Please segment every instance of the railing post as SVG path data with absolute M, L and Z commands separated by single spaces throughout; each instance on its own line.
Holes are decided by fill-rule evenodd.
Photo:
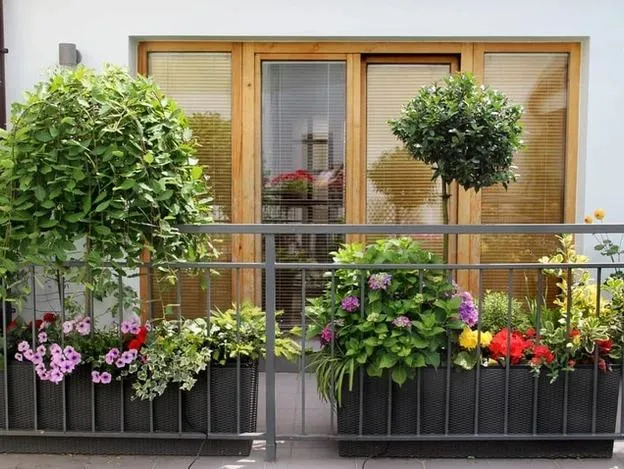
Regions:
M 266 348 L 265 375 L 266 397 L 266 450 L 265 461 L 276 461 L 276 421 L 275 398 L 275 350 L 274 352 L 275 338 L 276 278 L 276 267 L 275 234 L 267 234 L 265 237 L 265 276 L 266 320 Z

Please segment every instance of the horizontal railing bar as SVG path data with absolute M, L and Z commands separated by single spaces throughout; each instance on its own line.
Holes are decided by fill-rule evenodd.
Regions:
M 233 433 L 216 433 L 178 432 L 174 433 L 168 432 L 112 432 L 98 431 L 94 432 L 86 431 L 69 431 L 65 432 L 61 431 L 23 430 L 0 430 L 0 437 L 52 437 L 75 438 L 117 438 L 140 439 L 207 439 L 205 438 L 213 439 L 236 440 L 264 439 L 264 433 L 260 432 L 248 432 L 239 434 Z
M 624 224 L 503 224 L 457 225 L 391 224 L 267 224 L 211 224 L 207 225 L 180 225 L 176 227 L 182 233 L 231 234 L 558 234 L 562 233 L 581 234 L 608 233 L 624 233 Z
M 134 264 L 129 268 L 156 267 L 171 268 L 190 269 L 213 268 L 228 268 L 261 269 L 265 267 L 264 262 L 233 262 L 221 261 L 217 262 L 208 261 L 204 262 L 175 262 L 154 264 L 152 263 L 138 263 Z M 78 260 L 69 260 L 71 261 L 66 261 L 61 264 L 64 267 L 80 267 L 86 265 L 86 261 Z M 128 267 L 127 262 L 119 262 L 115 263 L 109 262 L 98 264 L 98 267 Z
M 388 435 L 384 433 L 372 435 L 342 434 L 305 434 L 279 435 L 275 438 L 279 441 L 312 440 L 367 441 L 441 441 L 445 440 L 458 441 L 480 441 L 495 440 L 500 441 L 513 440 L 518 441 L 541 440 L 601 440 L 624 439 L 624 434 L 593 434 L 589 433 L 577 434 L 507 434 L 428 434 L 414 434 L 410 435 L 406 434 Z
M 617 268 L 624 267 L 624 263 L 611 263 L 554 264 L 534 263 L 505 263 L 483 264 L 371 264 L 346 264 L 324 263 L 276 263 L 276 267 L 282 269 L 291 269 L 295 270 L 300 269 L 330 270 L 349 269 L 384 270 L 406 269 L 419 270 L 505 270 L 512 269 L 516 270 L 563 269 L 567 268 L 588 269 L 594 269 Z

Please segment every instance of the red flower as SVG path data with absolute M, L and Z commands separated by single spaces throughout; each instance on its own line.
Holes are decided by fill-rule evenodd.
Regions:
M 531 350 L 534 356 L 531 361 L 534 364 L 539 364 L 543 363 L 550 364 L 555 358 L 553 352 L 545 345 L 540 345 L 534 344 Z
M 35 327 L 38 331 L 40 329 L 43 322 L 43 320 L 41 319 L 37 319 L 35 322 Z M 30 321 L 27 326 L 28 329 L 32 328 L 32 321 Z
M 607 371 L 607 365 L 605 360 L 601 358 L 600 360 L 599 358 L 598 366 L 600 370 L 600 371 L 605 372 Z
M 613 341 L 610 339 L 605 339 L 603 340 L 596 340 L 596 344 L 598 345 L 600 353 L 603 354 L 608 354 L 611 350 L 613 345 Z
M 569 334 L 569 337 L 572 338 L 576 337 L 580 335 L 580 331 L 577 329 L 572 329 Z
M 529 346 L 529 342 L 524 339 L 521 333 L 517 331 L 513 331 L 510 337 L 507 327 L 498 332 L 492 339 L 489 345 L 489 349 L 493 359 L 505 358 L 509 355 L 511 363 L 515 364 L 519 363 L 524 356 L 526 348 Z M 507 349 L 507 342 L 509 339 L 509 352 Z
M 568 362 L 568 366 L 570 367 L 574 367 L 576 365 L 576 361 L 572 359 L 571 358 Z
M 7 332 L 11 332 L 13 330 L 17 327 L 17 323 L 16 320 L 13 320 L 7 324 Z
M 47 322 L 48 323 L 53 323 L 56 321 L 57 317 L 54 313 L 50 312 L 46 312 L 43 316 L 43 321 Z
M 536 332 L 534 328 L 528 328 L 525 334 L 527 338 L 533 338 L 536 336 Z
M 148 331 L 145 326 L 140 326 L 138 334 L 136 334 L 134 339 L 131 340 L 128 344 L 128 349 L 132 349 L 139 350 L 144 344 L 147 337 Z

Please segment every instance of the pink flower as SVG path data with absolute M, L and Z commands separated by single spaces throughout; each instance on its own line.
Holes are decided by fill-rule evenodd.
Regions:
M 118 368 L 123 368 L 126 364 L 126 362 L 121 357 L 116 360 L 115 364 L 117 367 Z
M 21 353 L 17 352 L 16 354 L 15 352 L 15 359 L 18 361 L 22 362 L 23 360 L 23 355 Z
M 57 355 L 63 352 L 61 348 L 58 344 L 55 343 L 50 346 L 50 353 L 53 355 Z
M 62 373 L 65 374 L 71 373 L 74 369 L 75 365 L 69 360 L 63 360 L 60 364 L 59 368 Z
M 29 361 L 33 361 L 32 360 L 34 356 L 34 352 L 31 349 L 27 349 L 24 353 L 24 358 Z
M 101 381 L 101 377 L 99 372 L 94 370 L 91 375 L 93 384 L 94 383 L 100 383 Z
M 36 350 L 38 354 L 45 355 L 46 351 L 46 347 L 43 345 L 39 345 Z
M 56 384 L 60 383 L 63 379 L 63 373 L 58 369 L 53 369 L 49 374 L 49 381 L 50 381 Z
M 128 364 L 132 363 L 132 362 L 136 356 L 129 352 L 123 352 L 120 359 L 121 360 L 126 364 Z
M 48 338 L 47 333 L 42 331 L 43 332 L 39 332 L 38 336 L 38 340 L 40 343 L 44 343 L 47 342 Z
M 35 371 L 39 374 L 42 372 L 46 371 L 45 364 L 43 363 L 39 363 L 39 364 L 35 366 Z
M 48 381 L 50 377 L 50 374 L 44 369 L 38 372 L 37 373 L 39 378 L 43 381 Z
M 321 346 L 322 345 L 326 345 L 332 342 L 333 338 L 333 332 L 330 326 L 329 325 L 324 328 L 323 329 L 320 335 Z
M 23 353 L 30 349 L 30 346 L 27 341 L 21 341 L 18 345 L 18 351 Z
M 30 361 L 35 365 L 42 363 L 43 359 L 43 358 L 42 354 L 38 353 L 34 353 L 31 360 Z
M 81 361 L 81 354 L 75 351 L 73 351 L 66 355 L 66 358 L 70 361 L 75 365 L 78 365 Z
M 393 325 L 400 328 L 406 328 L 412 325 L 411 321 L 408 317 L 404 316 L 400 316 L 396 318 L 392 321 Z
M 75 329 L 81 336 L 85 336 L 89 334 L 91 330 L 91 323 L 89 318 L 85 318 L 85 319 L 76 324 Z
M 348 312 L 353 312 L 357 310 L 360 306 L 359 298 L 355 296 L 347 296 L 341 301 L 341 305 L 342 309 Z
M 68 334 L 73 330 L 74 326 L 74 321 L 70 320 L 69 321 L 65 321 L 62 326 L 62 329 L 64 334 Z
M 102 372 L 100 376 L 100 382 L 103 384 L 108 384 L 111 382 L 112 378 L 111 374 L 108 372 Z

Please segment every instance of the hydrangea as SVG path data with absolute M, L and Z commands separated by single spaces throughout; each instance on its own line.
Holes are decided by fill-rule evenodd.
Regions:
M 411 326 L 411 321 L 408 317 L 404 316 L 399 316 L 392 321 L 392 324 L 397 327 L 404 328 Z
M 359 309 L 360 305 L 360 302 L 358 297 L 354 296 L 346 296 L 341 302 L 341 308 L 346 311 L 349 312 L 353 312 Z
M 377 273 L 371 275 L 368 280 L 368 285 L 371 290 L 386 290 L 391 282 L 392 276 L 387 273 Z
M 330 326 L 328 325 L 323 328 L 323 329 L 320 335 L 321 346 L 322 345 L 326 345 L 332 342 L 333 338 L 333 332 Z

